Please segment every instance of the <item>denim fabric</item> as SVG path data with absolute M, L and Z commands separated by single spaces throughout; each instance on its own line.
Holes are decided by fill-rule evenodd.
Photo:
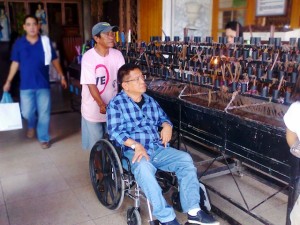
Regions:
M 146 161 L 144 157 L 142 160 L 131 165 L 131 169 L 137 182 L 153 206 L 153 215 L 161 222 L 165 222 L 172 221 L 176 216 L 172 207 L 167 204 L 162 194 L 162 191 L 155 177 L 156 170 L 158 169 L 170 172 L 175 172 L 179 182 L 180 198 L 182 206 L 184 212 L 187 212 L 192 209 L 199 208 L 200 197 L 199 192 L 199 182 L 197 177 L 196 170 L 191 157 L 188 153 L 169 147 L 165 148 L 160 146 L 156 146 L 152 151 L 151 149 L 150 161 Z M 125 151 L 124 155 L 131 161 L 135 151 Z
M 21 108 L 22 115 L 28 122 L 28 128 L 36 128 L 37 133 L 37 137 L 40 142 L 46 142 L 50 141 L 49 128 L 50 119 L 51 101 L 50 89 L 29 89 L 25 90 L 20 90 Z
M 82 139 L 82 149 L 85 150 L 91 150 L 95 143 L 101 139 L 102 139 L 106 131 L 106 123 L 104 122 L 91 122 L 82 117 L 81 121 Z

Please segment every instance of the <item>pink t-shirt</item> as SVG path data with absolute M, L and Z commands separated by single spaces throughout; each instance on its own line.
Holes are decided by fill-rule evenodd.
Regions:
M 124 59 L 122 53 L 116 49 L 110 48 L 108 56 L 102 57 L 96 52 L 94 47 L 86 52 L 83 56 L 81 64 L 81 77 L 80 82 L 82 85 L 82 93 L 81 112 L 83 117 L 87 120 L 93 122 L 106 122 L 106 115 L 100 113 L 100 109 L 98 105 L 90 93 L 89 89 L 87 84 L 95 84 L 99 91 L 101 97 L 103 101 L 107 104 L 117 93 L 118 89 L 117 78 L 117 74 L 118 70 L 124 63 Z

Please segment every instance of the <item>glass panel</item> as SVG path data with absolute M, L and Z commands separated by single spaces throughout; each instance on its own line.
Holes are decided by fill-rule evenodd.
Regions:
M 40 25 L 40 30 L 41 34 L 48 35 L 49 32 L 46 12 L 44 6 L 44 4 L 39 2 L 40 3 L 29 3 L 29 12 L 37 17 Z
M 26 14 L 24 3 L 18 2 L 9 2 L 9 11 L 11 27 L 12 34 L 16 34 L 14 36 L 22 35 L 24 32 L 23 28 L 24 18 Z
M 65 4 L 65 22 L 66 24 L 64 25 L 76 26 L 74 25 L 78 26 L 79 22 L 78 15 L 78 8 L 76 3 L 69 3 Z
M 10 39 L 10 30 L 9 21 L 5 7 L 3 2 L 0 2 L 0 41 L 9 41 Z
M 104 1 L 103 6 L 103 21 L 105 21 L 111 24 L 112 25 L 118 25 L 119 23 L 119 15 L 118 11 L 115 10 L 118 9 L 119 9 L 119 1 Z
M 222 23 L 223 21 L 222 28 L 224 29 L 227 23 L 233 20 L 233 18 L 232 11 L 224 11 L 223 14 L 223 18 Z
M 62 5 L 59 3 L 47 3 L 47 12 L 49 16 L 48 17 L 49 35 L 50 39 L 54 41 L 59 44 L 63 31 L 62 30 Z

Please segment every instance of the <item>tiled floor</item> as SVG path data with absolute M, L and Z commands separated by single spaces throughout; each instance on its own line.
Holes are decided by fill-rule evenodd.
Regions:
M 52 99 L 54 113 L 51 117 L 51 124 L 52 148 L 45 150 L 41 149 L 36 139 L 26 139 L 25 134 L 25 129 L 0 133 L 0 225 L 71 225 L 75 224 L 86 225 L 126 225 L 126 210 L 134 203 L 126 197 L 120 209 L 116 211 L 108 210 L 100 204 L 95 195 L 90 180 L 88 167 L 89 153 L 81 150 L 80 113 L 70 112 L 67 91 L 60 92 L 56 85 L 51 88 L 60 94 Z M 286 203 L 287 199 L 285 195 L 280 194 L 264 207 L 258 207 L 255 212 L 261 213 L 276 225 L 285 224 Z M 255 204 L 258 199 L 263 197 L 266 192 L 271 193 L 272 189 L 247 177 L 238 178 L 247 198 L 251 199 L 251 204 Z M 243 225 L 261 224 L 211 192 L 211 202 L 228 213 Z M 230 176 L 226 175 L 204 181 L 225 194 L 232 195 L 234 200 L 240 201 Z M 145 201 L 142 201 L 142 212 L 143 224 L 147 224 L 147 213 Z M 186 218 L 184 214 L 178 213 L 178 217 L 181 223 L 185 222 Z M 221 224 L 225 225 L 230 224 L 218 217 Z

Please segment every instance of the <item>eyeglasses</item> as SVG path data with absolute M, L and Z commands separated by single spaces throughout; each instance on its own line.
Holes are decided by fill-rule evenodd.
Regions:
M 141 81 L 145 81 L 145 77 L 143 76 L 141 76 L 137 77 L 137 78 L 125 81 L 122 82 L 129 82 L 133 81 L 138 82 L 141 80 Z

